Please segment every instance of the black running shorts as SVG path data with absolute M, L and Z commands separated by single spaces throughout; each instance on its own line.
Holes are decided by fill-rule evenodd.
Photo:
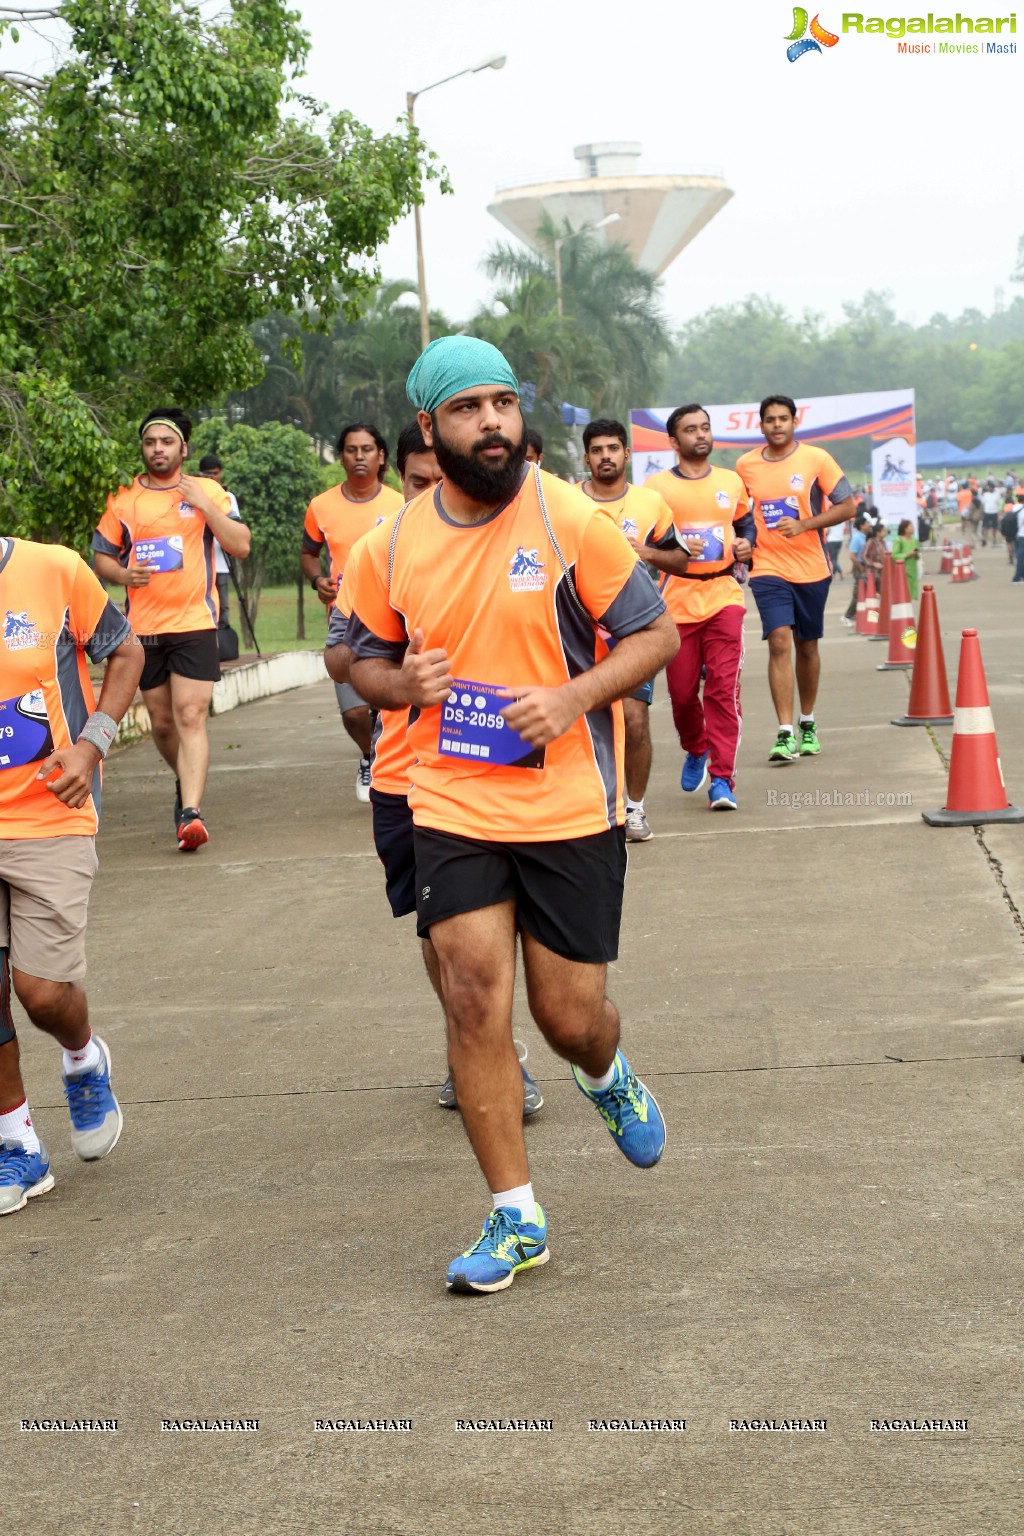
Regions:
M 139 637 L 144 651 L 144 666 L 139 686 L 142 692 L 162 686 L 167 682 L 171 673 L 190 679 L 215 682 L 221 678 L 217 631 L 212 629 L 206 630 L 164 633 Z
M 384 869 L 387 895 L 395 919 L 416 911 L 416 891 L 413 817 L 406 796 L 383 793 L 371 788 L 372 828 L 375 847 Z
M 515 900 L 517 926 L 554 953 L 577 963 L 605 964 L 617 958 L 623 891 L 627 859 L 624 828 L 618 827 L 586 837 L 556 841 L 523 843 L 484 841 L 415 826 L 417 932 L 427 938 L 433 924 L 472 910 Z

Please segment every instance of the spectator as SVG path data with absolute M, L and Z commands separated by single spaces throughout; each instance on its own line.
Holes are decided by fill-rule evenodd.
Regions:
M 911 519 L 905 519 L 899 524 L 896 535 L 892 538 L 891 553 L 893 561 L 903 565 L 906 573 L 909 593 L 912 600 L 916 601 L 918 597 L 918 580 L 920 563 L 919 542 L 913 531 L 913 523 Z

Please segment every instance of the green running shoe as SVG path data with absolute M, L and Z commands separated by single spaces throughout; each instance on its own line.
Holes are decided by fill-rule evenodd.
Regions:
M 800 742 L 799 752 L 801 756 L 808 755 L 816 755 L 820 753 L 821 747 L 817 734 L 815 721 L 807 721 L 799 724 Z
M 799 754 L 796 738 L 792 732 L 779 730 L 775 743 L 769 754 L 769 763 L 784 764 L 796 760 Z

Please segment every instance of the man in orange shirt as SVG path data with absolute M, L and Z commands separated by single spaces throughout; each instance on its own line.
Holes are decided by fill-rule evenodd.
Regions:
M 635 486 L 626 481 L 626 470 L 631 457 L 625 426 L 616 420 L 599 419 L 589 422 L 583 430 L 584 462 L 590 476 L 579 485 L 580 491 L 612 517 L 636 553 L 653 573 L 680 574 L 687 568 L 690 554 L 678 543 L 669 506 L 651 485 Z M 622 700 L 625 729 L 625 828 L 627 841 L 646 841 L 653 835 L 645 813 L 644 799 L 653 757 L 649 718 L 654 690 L 653 678 Z
M 358 422 L 345 425 L 338 437 L 337 452 L 347 478 L 340 484 L 312 499 L 306 512 L 300 557 L 301 568 L 322 603 L 332 610 L 350 552 L 357 539 L 403 505 L 403 497 L 384 482 L 389 445 L 378 429 L 370 423 Z M 373 713 L 349 683 L 336 683 L 336 695 L 344 729 L 361 753 L 356 776 L 356 799 L 368 803 L 371 780 L 370 765 L 372 746 Z M 330 568 L 328 576 L 321 571 L 321 552 L 326 544 Z
M 209 768 L 209 745 L 206 725 L 214 684 L 220 677 L 218 642 L 219 603 L 215 580 L 214 541 L 229 555 L 244 560 L 250 550 L 250 532 L 231 507 L 228 495 L 214 480 L 183 473 L 192 424 L 185 412 L 172 406 L 151 411 L 139 427 L 144 473 L 109 497 L 92 542 L 95 570 L 103 581 L 128 588 L 127 614 L 144 646 L 145 664 L 140 683 L 157 748 L 176 776 L 175 821 L 178 849 L 190 852 L 209 841 L 200 807 Z
M 407 386 L 424 437 L 434 448 L 444 480 L 409 504 L 392 526 L 372 530 L 360 561 L 347 633 L 355 687 L 382 710 L 409 708 L 418 926 L 437 951 L 449 1034 L 449 1054 L 464 1124 L 491 1193 L 493 1209 L 477 1242 L 448 1266 L 449 1290 L 490 1292 L 507 1287 L 518 1271 L 547 1262 L 546 1218 L 534 1198 L 522 1133 L 522 1080 L 510 1032 L 518 932 L 531 1011 L 552 1049 L 572 1063 L 577 1085 L 597 1107 L 622 1153 L 638 1167 L 656 1164 L 665 1148 L 664 1124 L 656 1103 L 619 1051 L 619 1017 L 605 992 L 607 962 L 616 957 L 624 875 L 622 696 L 661 669 L 679 642 L 650 579 L 610 520 L 556 478 L 525 464 L 524 428 L 515 376 L 500 351 L 475 337 L 453 336 L 432 342 L 413 367 Z
M 110 1050 L 91 1032 L 84 990 L 86 914 L 96 865 L 95 838 L 99 816 L 101 764 L 137 688 L 144 656 L 126 618 L 110 603 L 98 580 L 73 550 L 0 537 L 0 693 L 0 1183 L 0 1215 L 12 1213 L 54 1186 L 48 1156 L 33 1123 L 21 1074 L 19 1047 L 11 1010 L 11 985 L 32 1023 L 63 1047 L 63 1085 L 70 1112 L 72 1148 L 84 1160 L 98 1160 L 112 1150 L 120 1134 L 123 1116 L 110 1086 Z M 97 709 L 85 660 L 107 664 Z
M 678 466 L 650 477 L 646 487 L 658 490 L 672 510 L 676 535 L 689 552 L 689 562 L 682 572 L 671 575 L 661 591 L 678 630 L 681 648 L 666 670 L 675 726 L 685 756 L 680 787 L 688 794 L 697 794 L 710 779 L 709 806 L 713 812 L 736 810 L 735 767 L 741 732 L 740 679 L 744 659 L 743 626 L 746 612 L 743 591 L 733 574 L 733 565 L 751 560 L 755 531 L 745 487 L 736 473 L 708 463 L 714 444 L 709 412 L 696 402 L 676 408 L 669 417 L 665 428 L 678 456 Z M 702 669 L 705 676 L 702 702 L 700 695 Z
M 770 395 L 760 403 L 760 420 L 766 446 L 743 455 L 735 467 L 751 498 L 757 534 L 750 585 L 762 620 L 762 633 L 769 646 L 769 684 L 779 724 L 777 738 L 768 756 L 772 764 L 785 764 L 820 751 L 814 712 L 820 673 L 818 642 L 822 635 L 825 607 L 832 580 L 832 568 L 822 531 L 855 515 L 853 491 L 839 466 L 825 450 L 794 440 L 798 409 L 790 396 Z M 794 733 L 794 643 L 796 652 L 795 679 L 800 701 L 799 744 Z M 822 511 L 826 499 L 833 503 Z
M 374 845 L 384 870 L 387 897 L 395 919 L 416 912 L 414 826 L 408 799 L 413 755 L 406 738 L 410 710 L 381 710 L 375 730 L 370 797 Z M 365 539 L 360 539 L 351 551 L 329 624 L 325 657 L 327 671 L 336 684 L 348 683 L 352 654 L 344 640 Z M 401 431 L 396 448 L 397 465 L 407 502 L 438 484 L 442 476 L 432 447 L 428 446 L 416 421 Z M 526 1049 L 523 1045 L 520 1063 L 524 1089 L 524 1119 L 536 1113 L 543 1105 L 542 1090 L 525 1068 Z M 439 962 L 428 936 L 421 940 L 425 968 L 439 1001 L 444 1008 Z M 451 1070 L 439 1090 L 439 1106 L 453 1110 L 459 1107 Z

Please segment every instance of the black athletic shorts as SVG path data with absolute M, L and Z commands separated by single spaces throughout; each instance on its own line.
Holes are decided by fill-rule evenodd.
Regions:
M 384 869 L 387 895 L 395 919 L 416 911 L 415 852 L 413 830 L 413 816 L 406 796 L 383 793 L 371 788 L 372 827 L 374 844 Z
M 144 666 L 139 685 L 141 691 L 157 688 L 166 683 L 171 673 L 185 678 L 216 682 L 221 678 L 217 633 L 214 629 L 139 636 L 144 652 Z
M 496 842 L 473 839 L 417 826 L 414 831 L 416 870 L 417 932 L 425 939 L 433 924 L 457 915 L 514 899 L 517 926 L 556 954 L 575 962 L 597 964 L 616 960 L 627 858 L 624 828 L 618 827 L 591 836 L 547 842 Z

